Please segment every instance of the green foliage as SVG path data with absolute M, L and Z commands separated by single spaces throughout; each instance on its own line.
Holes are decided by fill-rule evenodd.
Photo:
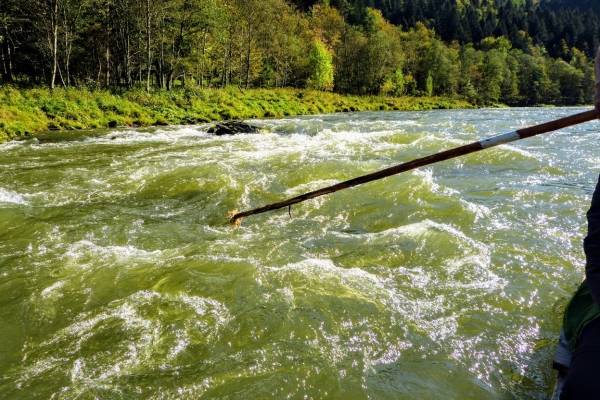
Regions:
M 42 18 L 47 11 L 46 2 L 7 0 L 3 3 L 0 27 L 4 41 L 0 84 L 18 87 L 47 87 L 56 61 L 56 95 L 37 93 L 38 109 L 54 128 L 104 126 L 109 122 L 138 125 L 248 116 L 272 116 L 329 110 L 323 103 L 299 111 L 273 104 L 269 94 L 258 104 L 246 105 L 248 89 L 295 87 L 355 95 L 434 96 L 459 97 L 480 105 L 508 104 L 522 106 L 540 104 L 573 105 L 590 102 L 592 96 L 593 74 L 591 55 L 597 46 L 600 23 L 594 13 L 544 11 L 538 1 L 495 1 L 485 2 L 444 0 L 370 1 L 363 0 L 295 1 L 301 12 L 286 0 L 207 0 L 95 1 L 57 0 L 61 17 L 53 22 Z M 58 32 L 57 48 L 44 33 Z M 17 107 L 10 110 L 10 120 L 23 111 Z M 20 132 L 29 129 L 26 122 L 11 130 Z M 39 21 L 39 25 L 25 26 L 26 21 Z M 211 93 L 217 88 L 222 90 L 216 98 Z M 275 18 L 276 24 L 264 23 Z
M 511 50 L 512 46 L 511 42 L 505 37 L 502 36 L 497 38 L 493 37 L 487 37 L 482 40 L 479 45 L 480 49 L 486 51 L 495 50 L 499 50 L 504 53 L 509 53 L 507 52 Z
M 387 78 L 382 87 L 381 90 L 384 94 L 388 95 L 401 96 L 404 92 L 405 81 L 405 77 L 401 69 L 397 69 L 391 76 Z
M 321 42 L 316 41 L 313 45 L 309 57 L 311 74 L 307 85 L 311 88 L 319 90 L 330 90 L 333 88 L 334 74 L 331 55 L 326 48 Z
M 397 69 L 394 73 L 393 78 L 393 93 L 397 96 L 402 95 L 404 91 L 405 79 L 404 75 L 401 69 Z
M 494 49 L 489 51 L 485 54 L 481 68 L 482 75 L 481 86 L 483 100 L 485 104 L 494 104 L 499 101 L 501 94 L 501 87 L 505 77 L 505 54 L 500 50 Z
M 431 97 L 433 93 L 433 78 L 431 74 L 428 74 L 425 85 L 425 92 L 427 96 Z

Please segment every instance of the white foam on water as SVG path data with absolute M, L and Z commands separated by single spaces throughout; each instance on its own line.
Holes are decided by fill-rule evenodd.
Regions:
M 529 158 L 536 160 L 542 160 L 543 155 L 544 154 L 536 151 L 527 150 L 521 146 L 519 146 L 512 144 L 504 144 L 497 147 L 501 150 L 508 150 L 523 156 Z
M 393 228 L 377 233 L 366 233 L 367 236 L 374 239 L 393 242 L 404 236 L 417 239 L 427 235 L 432 230 L 448 233 L 450 237 L 464 243 L 463 247 L 466 249 L 475 249 L 482 254 L 489 256 L 490 250 L 489 246 L 481 242 L 475 240 L 469 237 L 463 232 L 452 226 L 447 224 L 435 222 L 426 218 L 425 220 L 414 223 Z
M 475 215 L 475 222 L 481 219 L 489 218 L 493 214 L 490 208 L 483 205 L 470 202 L 461 198 L 461 203 L 465 205 L 467 210 Z
M 265 281 L 269 282 L 278 279 L 283 283 L 298 280 L 294 275 L 300 274 L 305 277 L 300 288 L 299 298 L 306 296 L 329 296 L 336 295 L 346 299 L 351 298 L 358 304 L 374 304 L 379 308 L 376 318 L 388 315 L 397 317 L 401 320 L 408 320 L 419 325 L 423 329 L 435 328 L 435 321 L 422 321 L 419 308 L 426 309 L 432 306 L 427 300 L 420 301 L 417 307 L 398 290 L 390 279 L 383 278 L 357 268 L 348 269 L 336 267 L 330 259 L 308 259 L 297 263 L 288 264 L 282 267 L 265 267 Z M 322 323 L 319 328 L 319 336 L 308 343 L 311 347 L 317 348 L 322 357 L 328 358 L 330 364 L 339 364 L 350 358 L 356 359 L 357 352 L 361 354 L 365 370 L 378 363 L 396 361 L 401 355 L 402 351 L 412 346 L 409 341 L 395 336 L 392 340 L 380 334 L 377 323 L 371 322 L 369 316 L 365 315 L 363 321 L 348 322 L 344 327 L 344 331 L 336 332 L 326 328 Z M 288 285 L 287 290 L 282 292 L 287 299 L 288 307 L 295 308 L 294 293 L 297 289 Z M 437 331 L 434 335 L 451 334 L 452 327 L 446 319 L 445 324 L 446 330 L 442 332 Z
M 437 183 L 432 169 L 430 168 L 425 169 L 418 169 L 412 172 L 417 176 L 420 176 L 433 193 L 442 195 L 450 197 L 456 197 L 461 193 L 456 190 L 449 187 L 444 187 Z
M 212 136 L 205 131 L 199 126 L 174 126 L 169 129 L 156 129 L 150 132 L 130 129 L 122 130 L 115 130 L 99 137 L 89 137 L 85 139 L 84 143 L 89 144 L 99 144 L 103 145 L 107 144 L 117 146 L 121 144 L 154 142 L 161 143 L 175 143 L 181 140 L 194 139 L 205 139 Z
M 0 189 L 0 203 L 7 203 L 25 205 L 29 205 L 29 204 L 23 197 L 23 196 L 16 192 L 1 188 Z
M 286 297 L 293 301 L 295 289 L 293 284 L 291 288 L 287 282 L 302 281 L 316 293 L 320 293 L 320 288 L 328 293 L 342 293 L 346 296 L 355 297 L 357 302 L 373 302 L 381 308 L 380 315 L 388 314 L 399 320 L 414 324 L 436 342 L 440 343 L 454 336 L 458 329 L 458 314 L 447 315 L 452 309 L 451 300 L 442 295 L 436 297 L 411 299 L 404 294 L 392 276 L 379 276 L 359 268 L 339 268 L 330 259 L 308 259 L 300 262 L 288 264 L 282 267 L 264 267 L 265 282 L 275 281 L 287 286 L 288 290 Z M 506 283 L 490 272 L 485 272 L 482 268 L 471 283 L 448 283 L 441 285 L 458 290 L 482 293 L 502 287 Z M 366 234 L 374 237 L 402 235 L 419 235 L 428 229 L 434 228 L 449 231 L 452 235 L 472 244 L 474 242 L 452 228 L 429 222 L 375 234 Z M 484 254 L 475 254 L 466 259 L 457 259 L 448 264 L 449 271 L 470 268 L 474 265 L 489 266 L 489 254 L 483 249 Z M 332 362 L 338 362 L 347 344 L 338 343 L 340 339 L 329 333 L 323 337 L 331 336 L 328 340 L 330 346 L 334 348 Z M 418 277 L 428 276 L 422 283 L 422 288 L 429 285 L 440 286 L 440 282 L 430 273 L 423 274 L 422 272 L 408 271 Z M 386 345 L 381 343 L 382 351 L 396 354 L 396 350 L 391 348 L 385 349 Z M 398 268 L 394 273 L 403 274 L 402 269 Z M 335 356 L 338 352 L 340 357 Z
M 13 150 L 17 148 L 21 148 L 25 146 L 30 145 L 33 143 L 37 143 L 38 141 L 35 137 L 34 139 L 28 140 L 15 140 L 2 143 L 0 143 L 0 152 Z
M 125 246 L 100 246 L 88 240 L 83 240 L 69 245 L 65 254 L 67 264 L 73 267 L 80 268 L 86 268 L 94 266 L 111 265 L 118 264 L 122 266 L 123 263 L 134 261 L 143 261 L 155 264 L 163 262 L 161 258 L 163 254 L 162 250 L 147 251 L 131 245 Z
M 379 246 L 376 248 L 387 245 L 394 251 L 403 251 L 404 242 L 409 251 L 416 254 L 426 252 L 430 248 L 412 248 L 416 246 L 422 246 L 430 236 L 442 234 L 447 237 L 448 243 L 455 249 L 456 255 L 444 260 L 444 271 L 451 276 L 455 274 L 464 275 L 460 280 L 450 280 L 446 282 L 438 282 L 436 276 L 422 268 L 405 269 L 402 265 L 393 270 L 398 274 L 411 276 L 412 284 L 423 288 L 430 284 L 440 287 L 465 291 L 465 290 L 478 292 L 498 290 L 508 283 L 499 277 L 490 270 L 492 252 L 490 246 L 484 243 L 473 239 L 454 227 L 447 224 L 438 223 L 428 220 L 375 233 L 367 233 L 359 235 L 355 246 Z M 343 233 L 335 234 L 351 240 L 357 236 Z M 395 243 L 400 245 L 395 247 L 389 244 Z M 411 242 L 415 246 L 410 246 Z
M 49 297 L 53 295 L 53 293 L 65 285 L 65 281 L 58 281 L 46 288 L 40 294 L 44 297 Z
M 113 387 L 112 383 L 121 376 L 146 370 L 152 370 L 168 364 L 192 344 L 204 343 L 208 345 L 233 318 L 228 309 L 221 302 L 208 298 L 178 294 L 161 293 L 146 290 L 137 292 L 125 298 L 114 301 L 98 309 L 80 314 L 72 324 L 53 333 L 52 338 L 37 345 L 30 345 L 25 352 L 38 354 L 29 363 L 26 356 L 22 366 L 13 372 L 17 385 L 25 385 L 58 367 L 71 366 L 68 370 L 73 385 L 68 391 L 76 391 L 79 385 L 84 385 L 88 389 L 105 387 Z M 96 335 L 111 335 L 115 339 L 110 343 L 106 343 L 107 348 L 96 348 Z M 175 311 L 172 316 L 153 311 L 160 308 Z M 51 355 L 59 348 L 64 357 L 56 358 Z M 185 324 L 181 324 L 180 317 L 183 312 L 186 316 Z M 89 344 L 95 352 L 90 354 Z

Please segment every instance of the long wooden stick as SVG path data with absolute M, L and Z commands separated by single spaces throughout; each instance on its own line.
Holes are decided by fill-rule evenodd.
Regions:
M 244 217 L 290 206 L 297 203 L 352 187 L 424 166 L 472 153 L 502 144 L 546 133 L 593 120 L 599 117 L 594 109 L 585 112 L 507 133 L 465 145 L 411 161 L 338 183 L 334 185 L 310 192 L 279 202 L 239 213 L 231 212 L 229 218 L 231 223 L 239 225 Z

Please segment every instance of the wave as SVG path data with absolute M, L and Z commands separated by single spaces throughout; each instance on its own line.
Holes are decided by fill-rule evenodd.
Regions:
M 129 376 L 146 372 L 156 373 L 162 369 L 168 369 L 169 363 L 174 362 L 192 347 L 197 349 L 201 346 L 208 348 L 232 319 L 231 313 L 221 302 L 212 299 L 182 294 L 172 294 L 143 290 L 78 315 L 71 324 L 54 332 L 50 338 L 38 344 L 33 344 L 27 347 L 23 364 L 8 374 L 21 389 L 34 385 L 37 381 L 50 379 L 58 369 L 68 376 L 71 383 L 63 395 L 69 396 L 96 390 L 102 391 L 119 379 L 125 379 Z M 110 389 L 116 393 L 126 389 L 117 387 Z M 62 285 L 54 285 L 54 290 Z

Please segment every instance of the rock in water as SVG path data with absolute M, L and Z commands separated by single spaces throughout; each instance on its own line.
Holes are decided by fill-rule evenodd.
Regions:
M 241 121 L 224 121 L 216 124 L 213 127 L 209 128 L 208 133 L 213 133 L 218 136 L 223 135 L 229 135 L 245 133 L 259 133 L 260 128 L 246 123 Z

